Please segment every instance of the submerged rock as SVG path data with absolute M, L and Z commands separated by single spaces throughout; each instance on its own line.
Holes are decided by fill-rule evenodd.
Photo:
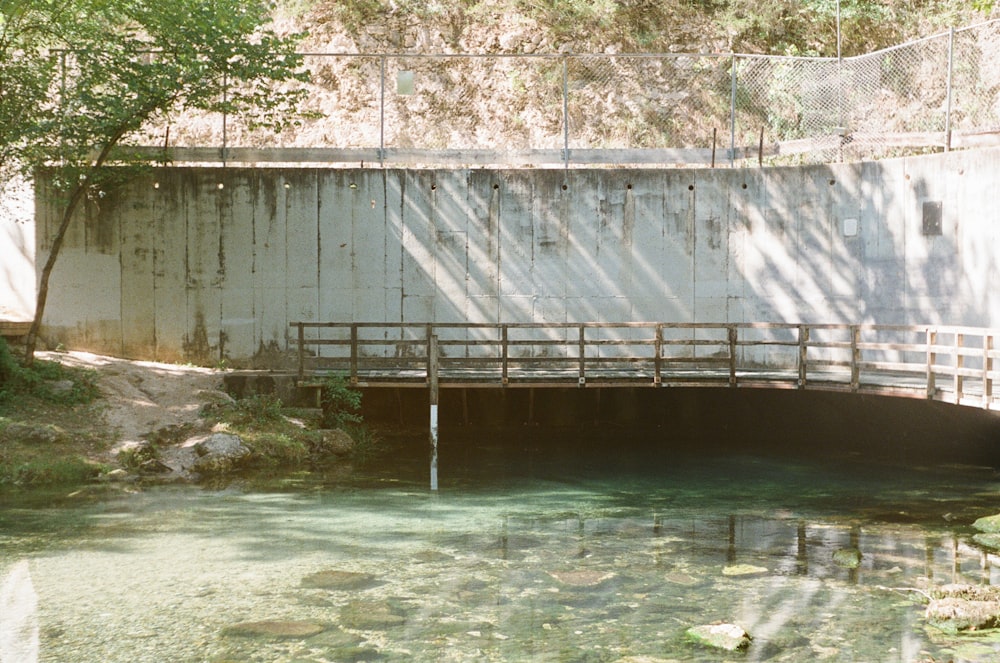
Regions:
M 595 587 L 612 578 L 616 575 L 613 572 L 588 569 L 581 570 L 561 571 L 551 571 L 547 573 L 562 584 L 573 587 Z
M 750 645 L 752 638 L 742 627 L 734 624 L 722 623 L 692 627 L 686 631 L 687 636 L 696 643 L 713 648 L 729 651 L 737 651 L 745 649 Z
M 1000 533 L 1000 514 L 999 514 L 978 518 L 973 524 L 973 528 L 984 533 Z
M 1000 626 L 1000 602 L 994 601 L 978 601 L 954 598 L 933 599 L 926 609 L 925 617 L 929 623 L 943 630 L 956 632 L 961 631 L 971 631 Z
M 349 603 L 342 608 L 340 614 L 341 624 L 346 627 L 361 630 L 381 630 L 405 624 L 406 620 L 406 615 L 402 608 L 389 601 L 379 601 L 357 600 Z
M 1000 550 L 1000 533 L 980 533 L 975 535 L 971 538 L 975 543 L 986 548 L 997 550 Z
M 973 527 L 980 532 L 973 536 L 973 541 L 979 545 L 988 548 L 996 550 L 1000 550 L 1000 514 L 979 518 L 973 523 Z
M 666 582 L 687 587 L 692 587 L 699 584 L 702 581 L 695 577 L 682 572 L 672 572 L 665 575 L 663 578 Z
M 414 561 L 420 563 L 437 563 L 452 562 L 456 559 L 451 555 L 439 551 L 431 550 L 426 550 L 415 553 L 413 557 Z
M 767 568 L 748 564 L 735 564 L 723 568 L 722 573 L 725 576 L 744 576 L 765 574 L 769 572 Z
M 862 553 L 857 548 L 842 548 L 833 552 L 833 562 L 838 566 L 848 569 L 855 569 L 860 566 L 862 558 Z
M 301 586 L 305 588 L 333 590 L 355 590 L 368 588 L 376 584 L 375 577 L 370 574 L 331 569 L 316 572 L 304 577 L 301 582 Z
M 1000 587 L 950 584 L 941 587 L 934 591 L 934 597 L 926 609 L 925 618 L 931 624 L 943 630 L 951 632 L 968 631 L 1000 627 Z
M 316 635 L 325 631 L 327 627 L 315 622 L 301 620 L 295 621 L 266 620 L 268 621 L 244 622 L 232 625 L 223 629 L 222 634 L 226 636 L 247 637 L 261 637 L 283 639 L 305 638 Z

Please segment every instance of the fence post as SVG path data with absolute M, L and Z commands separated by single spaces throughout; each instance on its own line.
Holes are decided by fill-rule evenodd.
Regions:
M 568 105 L 568 56 L 563 56 L 562 60 L 563 64 L 563 120 L 564 156 L 564 167 L 568 172 L 570 155 L 569 146 L 569 128 Z
M 223 99 L 222 122 L 222 164 L 224 168 L 226 165 L 228 155 L 227 126 L 228 114 L 226 108 L 228 101 L 228 77 L 227 72 L 224 72 L 223 81 Z
M 586 348 L 585 334 L 586 326 L 580 324 L 579 329 L 578 349 L 579 353 L 578 363 L 579 361 L 578 372 L 578 385 L 581 387 L 585 386 L 586 382 L 585 368 Z
M 731 107 L 730 130 L 731 136 L 729 156 L 730 156 L 730 167 L 734 167 L 735 155 L 736 112 L 737 81 L 736 60 L 735 52 L 731 56 Z
M 379 155 L 380 167 L 384 168 L 385 162 L 385 112 L 386 90 L 386 55 L 380 56 L 380 136 Z
M 953 73 L 954 51 L 954 43 L 955 31 L 953 26 L 949 32 L 948 64 L 946 86 L 946 111 L 945 134 L 945 151 L 948 152 L 951 148 L 951 123 L 953 88 Z

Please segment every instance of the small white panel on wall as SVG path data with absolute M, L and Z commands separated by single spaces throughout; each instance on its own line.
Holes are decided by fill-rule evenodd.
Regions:
M 859 221 L 855 218 L 847 218 L 843 220 L 843 235 L 846 237 L 852 237 L 858 235 L 859 225 Z

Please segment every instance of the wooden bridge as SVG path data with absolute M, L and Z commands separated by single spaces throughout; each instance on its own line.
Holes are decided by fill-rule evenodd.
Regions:
M 322 374 L 341 374 L 356 386 L 430 388 L 434 399 L 438 388 L 625 387 L 710 387 L 826 390 L 929 399 L 990 410 L 1000 409 L 994 383 L 1000 375 L 995 366 L 1000 354 L 996 342 L 1000 329 L 946 326 L 755 323 L 457 323 L 295 322 L 299 384 L 313 385 Z
M 358 387 L 428 388 L 431 451 L 430 487 L 438 490 L 438 405 L 440 388 L 528 388 L 703 387 L 823 390 L 932 400 L 993 411 L 1000 409 L 994 385 L 1000 374 L 995 367 L 1000 354 L 996 342 L 1000 330 L 971 327 L 923 325 L 632 322 L 628 323 L 463 323 L 293 322 L 298 358 L 298 384 L 319 388 L 323 375 L 341 375 Z

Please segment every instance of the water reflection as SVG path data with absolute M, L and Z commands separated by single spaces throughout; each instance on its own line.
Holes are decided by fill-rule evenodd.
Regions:
M 427 494 L 421 466 L 401 453 L 350 480 L 309 475 L 210 490 L 188 487 L 164 487 L 113 493 L 52 508 L 5 494 L 0 512 L 0 578 L 26 564 L 35 586 L 42 661 L 333 661 L 366 660 L 523 661 L 719 660 L 723 656 L 687 641 L 688 627 L 720 621 L 739 624 L 755 637 L 742 659 L 749 661 L 844 661 L 993 660 L 1000 650 L 981 639 L 974 648 L 923 627 L 921 594 L 907 591 L 936 583 L 997 583 L 991 557 L 969 543 L 968 522 L 995 509 L 996 477 L 991 469 L 883 468 L 758 458 L 672 458 L 668 464 L 619 459 L 610 472 L 602 459 L 581 454 L 576 462 L 535 455 L 528 471 L 488 460 L 453 464 L 439 496 Z

